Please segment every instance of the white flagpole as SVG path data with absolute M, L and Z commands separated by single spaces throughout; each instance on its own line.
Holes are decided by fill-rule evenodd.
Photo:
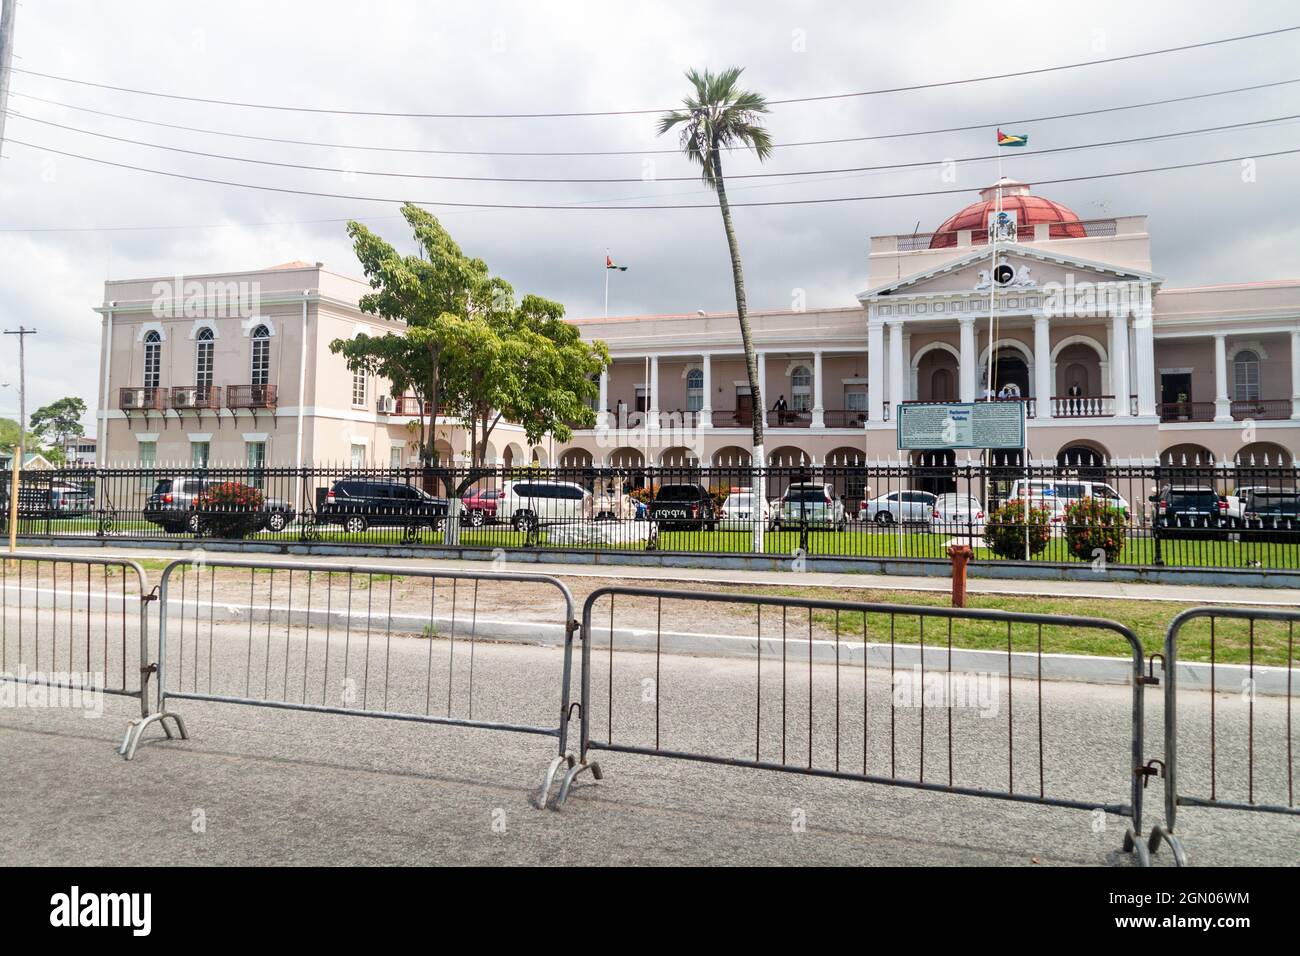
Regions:
M 986 389 L 993 391 L 993 374 L 995 346 L 996 281 L 995 276 L 997 264 L 997 241 L 998 233 L 995 228 L 989 237 L 989 244 L 991 248 L 990 283 L 989 326 L 989 355 L 986 373 Z M 997 173 L 995 211 L 995 219 L 1002 211 L 1002 177 L 1001 146 L 997 144 Z
M 606 259 L 603 264 L 605 285 L 604 308 L 604 315 L 607 319 L 609 314 L 608 308 L 609 302 L 609 274 L 610 270 L 608 266 L 609 258 L 609 251 L 607 247 L 606 254 Z

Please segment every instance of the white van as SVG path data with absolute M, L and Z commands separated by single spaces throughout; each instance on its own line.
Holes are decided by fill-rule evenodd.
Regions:
M 506 483 L 497 502 L 497 520 L 509 520 L 515 530 L 531 530 L 548 523 L 590 519 L 593 514 L 593 497 L 582 486 L 574 483 L 539 479 L 527 479 Z
M 1053 521 L 1063 521 L 1068 506 L 1087 497 L 1100 499 L 1109 505 L 1118 508 L 1128 514 L 1130 510 L 1129 503 L 1111 486 L 1105 482 L 1074 478 L 1068 479 L 1033 479 L 1028 482 L 1028 491 L 1031 507 L 1048 508 Z M 1013 481 L 1007 500 L 1024 499 L 1026 492 L 1026 483 L 1024 479 Z

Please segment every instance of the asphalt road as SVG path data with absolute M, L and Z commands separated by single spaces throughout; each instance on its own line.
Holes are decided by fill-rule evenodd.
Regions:
M 602 864 L 1129 864 L 1119 849 L 1124 823 L 1114 816 L 822 778 L 613 753 L 599 753 L 605 780 L 583 776 L 563 812 L 535 810 L 532 800 L 556 741 L 545 736 L 179 700 L 193 739 L 167 742 L 154 730 L 130 764 L 114 752 L 135 701 L 111 698 L 99 720 L 65 710 L 17 708 L 0 712 L 0 863 L 25 864 Z M 622 652 L 597 654 L 593 663 L 592 723 L 596 736 L 650 747 L 693 750 L 804 765 L 861 769 L 864 753 L 870 773 L 916 779 L 924 740 L 926 781 L 944 782 L 948 773 L 948 712 L 927 705 L 925 733 L 910 698 L 892 707 L 888 671 L 870 670 L 864 697 L 862 669 L 807 663 L 793 643 L 784 666 L 771 659 L 762 667 L 760 703 L 755 661 Z M 185 673 L 172 658 L 169 686 L 242 695 L 437 714 L 492 720 L 555 725 L 562 652 L 546 646 L 456 642 L 405 635 L 368 643 L 360 636 L 218 625 L 210 645 L 191 645 Z M 1126 800 L 1129 689 L 1052 681 L 1042 686 L 1042 784 L 1048 794 L 1096 802 Z M 990 789 L 1007 786 L 1009 723 L 1017 793 L 1039 792 L 1038 686 L 1004 679 L 986 687 L 985 707 L 953 711 L 953 782 Z M 1300 819 L 1184 808 L 1178 825 L 1195 864 L 1296 863 L 1300 856 Z M 1256 798 L 1286 801 L 1285 700 L 1260 699 L 1254 709 Z M 1219 797 L 1245 794 L 1247 706 L 1237 694 L 1220 694 L 1217 707 Z M 1183 783 L 1193 793 L 1208 788 L 1208 694 L 1186 695 L 1180 740 Z M 1147 756 L 1161 755 L 1159 693 L 1149 695 Z M 1147 825 L 1161 817 L 1161 784 L 1147 790 Z

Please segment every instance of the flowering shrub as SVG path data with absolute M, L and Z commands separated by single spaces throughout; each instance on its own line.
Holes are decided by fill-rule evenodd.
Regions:
M 653 491 L 647 486 L 641 486 L 633 489 L 630 493 L 630 497 L 637 501 L 648 504 L 653 498 Z
M 1105 500 L 1089 497 L 1071 503 L 1066 512 L 1066 540 L 1069 551 L 1075 558 L 1092 561 L 1099 550 L 1104 554 L 1107 561 L 1115 561 L 1124 545 L 1127 525 L 1127 515 L 1124 510 L 1107 504 Z
M 986 546 L 1000 557 L 1011 559 L 1024 559 L 1026 551 L 1026 523 L 1024 502 L 1018 498 L 1007 502 L 990 514 L 985 526 L 984 541 Z M 1050 517 L 1048 509 L 1029 507 L 1028 536 L 1029 552 L 1031 556 L 1041 553 L 1046 548 L 1050 538 Z
M 217 537 L 244 537 L 258 528 L 264 504 L 264 496 L 258 488 L 233 481 L 208 486 L 198 497 L 196 505 L 201 514 L 201 527 L 205 532 Z

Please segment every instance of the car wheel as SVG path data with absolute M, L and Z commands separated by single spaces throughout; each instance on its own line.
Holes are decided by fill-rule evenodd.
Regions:
M 881 511 L 876 514 L 875 519 L 875 523 L 883 527 L 888 527 L 894 523 L 894 517 L 889 511 Z
M 202 527 L 201 517 L 196 513 L 191 515 L 187 518 L 185 527 L 188 532 L 192 534 L 197 534 L 201 533 Z
M 469 512 L 467 516 L 467 525 L 475 528 L 482 527 L 486 521 L 485 513 L 481 510 L 476 509 Z
M 273 532 L 280 532 L 284 530 L 287 524 L 286 518 L 283 512 L 272 512 L 268 518 L 266 526 Z
M 516 515 L 512 521 L 512 525 L 515 531 L 523 531 L 525 532 L 535 530 L 537 526 L 537 519 L 535 515 L 525 512 Z
M 365 517 L 358 515 L 354 515 L 346 519 L 343 526 L 345 531 L 351 534 L 359 534 L 367 530 L 368 523 Z

